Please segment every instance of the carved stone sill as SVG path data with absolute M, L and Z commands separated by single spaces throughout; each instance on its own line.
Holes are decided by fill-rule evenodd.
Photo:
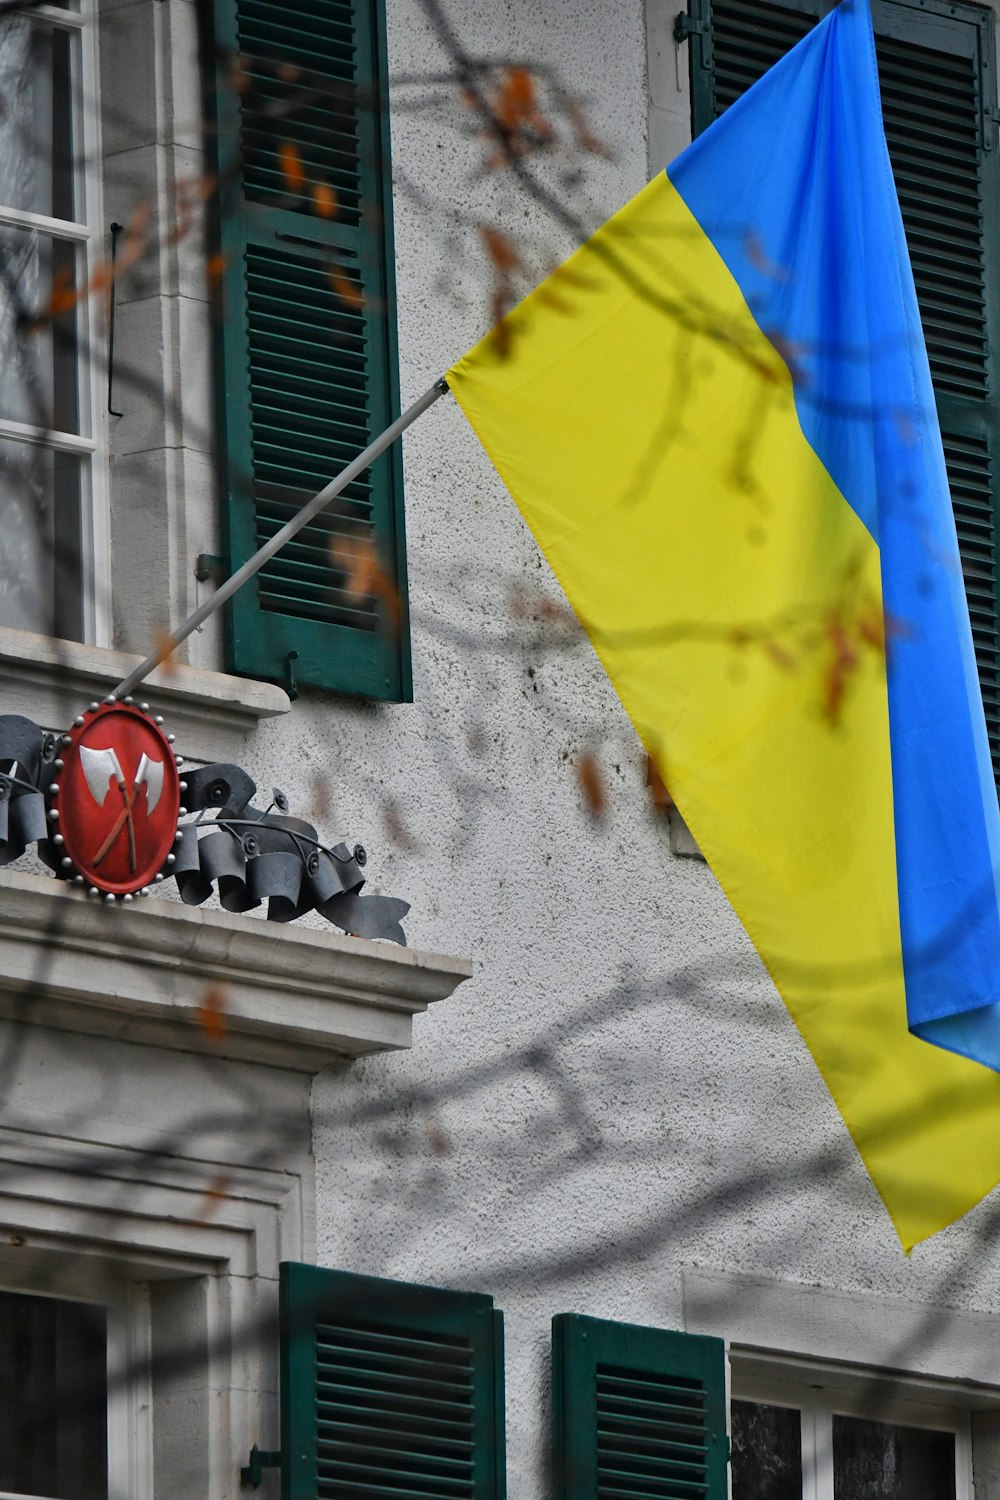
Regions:
M 139 656 L 72 642 L 56 641 L 46 636 L 0 627 L 0 712 L 21 713 L 47 728 L 65 729 L 86 702 L 102 698 L 140 662 Z M 154 672 L 139 692 L 169 719 L 179 753 L 190 759 L 209 761 L 240 761 L 246 736 L 260 720 L 289 711 L 289 701 L 281 687 L 179 664 L 172 673 Z
M 469 961 L 375 942 L 151 898 L 116 908 L 86 897 L 52 879 L 8 870 L 0 874 L 0 1015 L 44 1026 L 314 1073 L 336 1058 L 410 1047 L 413 1015 L 447 996 L 472 973 Z M 219 1024 L 204 1026 L 206 996 Z

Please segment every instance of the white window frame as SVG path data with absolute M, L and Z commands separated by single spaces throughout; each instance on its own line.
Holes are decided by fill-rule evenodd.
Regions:
M 104 1304 L 107 1311 L 108 1347 L 108 1410 L 107 1414 L 108 1500 L 153 1500 L 153 1459 L 152 1326 L 148 1284 L 140 1283 L 116 1283 Z
M 973 1500 L 971 1414 L 965 1406 L 948 1404 L 946 1383 L 846 1365 L 793 1359 L 730 1348 L 730 1398 L 796 1409 L 801 1412 L 803 1489 L 802 1500 L 834 1500 L 833 1473 L 833 1416 L 844 1415 L 954 1434 L 955 1442 L 955 1500 Z
M 77 305 L 79 346 L 78 374 L 81 423 L 86 435 L 55 432 L 0 418 L 0 436 L 60 451 L 77 453 L 88 458 L 81 494 L 81 586 L 84 643 L 100 646 L 110 646 L 110 542 L 107 452 L 107 416 L 97 369 L 98 351 L 104 347 L 104 298 L 88 294 Z M 68 221 L 0 205 L 0 224 L 37 230 L 82 247 L 81 283 L 86 286 L 103 257 L 104 241 L 98 86 L 97 0 L 79 0 L 79 10 L 41 3 L 26 11 L 31 17 L 79 34 L 80 94 L 76 111 L 78 175 L 84 198 L 84 218 Z

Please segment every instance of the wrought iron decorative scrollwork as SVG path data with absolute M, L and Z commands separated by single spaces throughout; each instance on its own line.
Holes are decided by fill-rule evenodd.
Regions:
M 289 923 L 314 910 L 341 930 L 356 936 L 386 939 L 406 945 L 401 921 L 410 908 L 405 900 L 362 892 L 367 854 L 362 844 L 324 844 L 313 825 L 287 812 L 287 800 L 276 788 L 269 808 L 255 807 L 256 784 L 242 767 L 220 763 L 184 770 L 183 814 L 169 871 L 185 904 L 200 905 L 215 892 L 224 910 L 243 913 L 266 905 L 269 920 Z M 33 844 L 42 860 L 61 878 L 66 874 L 58 837 L 46 815 L 46 797 L 59 768 L 58 740 L 21 715 L 0 715 L 0 866 L 15 862 Z

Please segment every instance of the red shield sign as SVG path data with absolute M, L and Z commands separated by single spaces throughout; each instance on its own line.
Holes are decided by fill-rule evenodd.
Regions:
M 63 836 L 62 852 L 88 884 L 113 895 L 133 894 L 150 884 L 163 867 L 175 841 L 180 801 L 179 778 L 173 750 L 158 726 L 140 708 L 117 703 L 88 710 L 68 734 L 69 743 L 59 751 L 64 766 L 58 777 L 59 791 L 52 804 L 59 812 L 53 828 Z

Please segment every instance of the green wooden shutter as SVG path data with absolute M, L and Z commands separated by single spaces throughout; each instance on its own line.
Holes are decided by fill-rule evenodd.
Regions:
M 217 344 L 220 476 L 229 570 L 239 566 L 398 415 L 391 203 L 382 0 L 213 0 L 222 265 Z M 397 443 L 236 595 L 228 614 L 227 647 L 231 671 L 399 701 L 411 696 L 400 449 Z M 373 547 L 379 560 L 379 587 L 359 595 L 361 571 L 346 549 Z
M 606 1321 L 573 1314 L 558 1314 L 553 1320 L 553 1423 L 555 1500 L 726 1500 L 728 1451 L 724 1343 L 719 1339 Z
M 997 550 L 1000 390 L 1000 176 L 994 106 L 996 100 L 995 17 L 986 8 L 954 0 L 920 0 L 915 4 L 872 0 L 885 127 L 912 263 L 939 411 L 995 773 L 1000 779 L 1000 643 Z M 698 134 L 831 8 L 820 0 L 775 4 L 759 0 L 691 0 L 693 133 Z
M 442 1290 L 286 1262 L 280 1270 L 282 1500 L 494 1500 L 504 1500 L 504 1406 L 502 1317 L 486 1295 Z

